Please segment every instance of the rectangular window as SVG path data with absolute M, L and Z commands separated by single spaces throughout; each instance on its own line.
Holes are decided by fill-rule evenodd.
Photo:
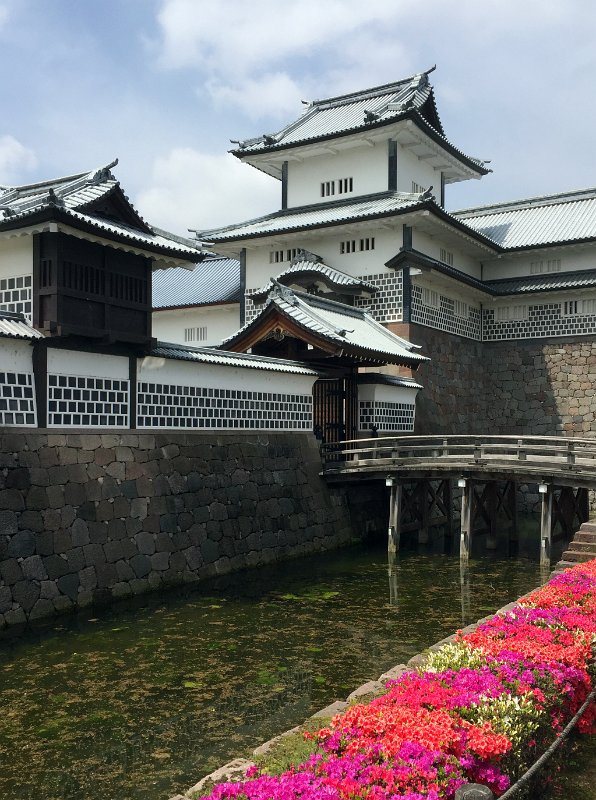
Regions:
M 349 240 L 340 242 L 340 254 L 352 253 L 356 252 L 356 240 Z
M 496 309 L 496 320 L 502 322 L 507 321 L 524 320 L 528 318 L 528 305 L 514 305 L 510 306 L 500 307 Z
M 423 305 L 430 307 L 439 308 L 439 296 L 437 291 L 424 287 L 422 289 L 422 301 Z
M 571 301 L 566 301 L 561 304 L 561 311 L 563 316 L 573 316 L 579 314 L 579 304 L 577 300 L 569 300 Z
M 279 263 L 284 261 L 284 250 L 276 250 L 278 251 L 273 251 L 269 253 L 270 259 L 270 263 Z
M 582 301 L 582 314 L 587 314 L 591 315 L 596 314 L 596 299 L 586 299 Z
M 549 260 L 531 261 L 530 268 L 530 274 L 540 274 L 545 273 L 560 272 L 561 268 L 561 259 L 553 259 Z
M 469 314 L 468 304 L 460 300 L 453 300 L 454 305 L 453 312 L 454 310 L 454 315 L 463 318 L 467 318 Z
M 291 248 L 293 249 L 288 249 L 286 252 L 286 261 L 290 261 L 298 255 L 300 251 L 300 248 Z
M 325 181 L 321 183 L 321 196 L 324 197 L 335 195 L 335 181 Z
M 359 247 L 360 251 L 366 251 L 375 249 L 375 241 L 374 237 L 368 237 L 363 239 L 360 239 L 359 243 Z
M 449 265 L 453 266 L 454 260 L 453 252 L 448 251 L 442 247 L 440 250 L 440 261 L 441 261 Z
M 353 190 L 353 177 L 343 178 L 338 180 L 338 193 L 341 194 L 351 193 Z
M 202 342 L 206 341 L 207 337 L 207 326 L 201 326 L 199 327 L 195 327 L 185 328 L 184 335 L 184 341 L 187 343 L 198 342 Z
M 424 192 L 424 188 L 421 185 L 414 181 L 412 181 L 411 186 L 411 192 L 414 194 L 420 194 Z

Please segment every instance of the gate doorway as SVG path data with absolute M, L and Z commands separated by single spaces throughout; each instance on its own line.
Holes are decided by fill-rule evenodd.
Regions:
M 354 373 L 338 378 L 323 378 L 316 381 L 313 388 L 313 424 L 315 435 L 324 443 L 338 443 L 347 439 L 356 438 L 358 423 L 358 405 L 357 386 Z

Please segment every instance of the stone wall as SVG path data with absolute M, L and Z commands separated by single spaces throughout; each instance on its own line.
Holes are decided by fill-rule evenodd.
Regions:
M 77 434 L 22 432 L 0 432 L 0 629 L 73 609 L 200 579 L 238 569 L 340 546 L 352 538 L 346 494 L 341 488 L 330 491 L 319 476 L 320 462 L 316 440 L 311 434 L 139 434 L 133 433 Z
M 555 435 L 596 436 L 596 341 L 591 337 L 578 337 L 552 340 L 536 339 L 483 343 L 418 325 L 390 325 L 392 330 L 422 347 L 422 353 L 431 357 L 431 361 L 422 365 L 413 375 L 424 387 L 417 397 L 416 433 Z

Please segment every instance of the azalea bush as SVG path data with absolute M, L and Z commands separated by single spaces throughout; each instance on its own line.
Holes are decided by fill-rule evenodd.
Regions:
M 530 766 L 586 700 L 593 687 L 593 647 L 596 642 L 596 560 L 567 571 L 524 598 L 508 612 L 494 616 L 466 635 L 459 632 L 455 641 L 430 654 L 422 672 L 408 671 L 386 685 L 386 693 L 366 704 L 355 704 L 333 718 L 328 726 L 306 736 L 318 746 L 312 757 L 279 775 L 262 774 L 256 766 L 248 771 L 246 781 L 220 784 L 208 795 L 209 800 L 388 800 L 450 800 L 460 785 L 470 782 L 486 784 L 498 797 Z M 593 733 L 596 716 L 596 706 L 593 702 L 580 719 L 579 731 Z

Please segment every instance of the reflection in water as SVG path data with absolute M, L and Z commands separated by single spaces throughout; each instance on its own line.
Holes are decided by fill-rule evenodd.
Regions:
M 538 585 L 538 565 L 525 561 L 471 560 L 469 581 L 462 584 L 458 557 L 401 553 L 388 567 L 386 546 L 375 550 L 356 548 L 226 577 L 198 591 L 143 599 L 144 607 L 121 605 L 90 619 L 58 619 L 52 633 L 0 645 L 0 798 L 59 800 L 164 800 L 191 785 L 203 775 L 272 736 L 303 721 L 309 715 L 451 633 Z M 461 586 L 469 586 L 464 603 Z M 389 604 L 386 599 L 389 570 Z
M 388 568 L 389 590 L 389 604 L 397 608 L 399 607 L 398 581 L 398 561 L 395 553 L 390 550 L 388 553 Z
M 461 607 L 461 618 L 462 626 L 465 627 L 470 620 L 472 603 L 471 601 L 470 578 L 470 569 L 468 559 L 460 560 L 460 585 Z

